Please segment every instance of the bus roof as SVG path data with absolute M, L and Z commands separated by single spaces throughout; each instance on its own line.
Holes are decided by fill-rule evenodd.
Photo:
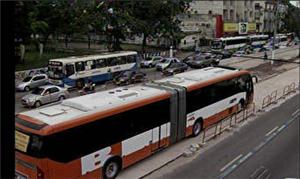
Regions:
M 223 37 L 214 39 L 215 41 L 219 41 L 222 40 L 222 41 L 226 40 L 230 40 L 243 39 L 247 39 L 247 36 L 240 36 L 236 37 Z
M 171 77 L 159 80 L 158 81 L 158 82 L 169 83 L 185 87 L 188 91 L 192 90 L 195 85 L 201 85 L 206 83 L 212 80 L 231 77 L 233 75 L 237 75 L 242 71 L 235 69 L 224 68 L 218 67 L 209 67 L 197 70 L 193 70 L 188 72 L 177 74 Z
M 27 127 L 26 129 L 38 134 L 45 135 L 63 130 L 63 129 L 68 128 L 99 119 L 99 115 L 102 118 L 150 103 L 161 100 L 166 99 L 170 97 L 170 93 L 166 91 L 142 85 L 136 85 L 138 86 L 124 87 L 119 87 L 114 89 L 103 91 L 88 95 L 67 99 L 62 102 L 62 103 L 46 107 L 19 113 L 17 117 L 23 120 L 30 121 L 34 123 L 41 124 L 44 126 L 40 131 L 31 129 Z M 195 70 L 175 75 L 175 76 L 155 81 L 158 83 L 164 82 L 186 87 L 188 91 L 200 85 L 204 85 L 215 80 L 220 80 L 233 77 L 242 73 L 238 70 L 218 67 L 209 67 L 203 69 Z M 16 126 L 23 128 L 17 122 Z
M 98 59 L 102 59 L 115 57 L 122 56 L 135 55 L 138 53 L 134 51 L 120 51 L 118 52 L 107 52 L 95 55 L 77 56 L 72 56 L 64 58 L 51 59 L 50 61 L 60 62 L 64 63 L 65 62 L 73 62 L 84 61 Z
M 67 99 L 61 103 L 41 108 L 19 113 L 17 117 L 24 119 L 28 119 L 31 121 L 35 121 L 51 127 L 67 122 L 70 122 L 79 118 L 87 117 L 99 112 L 107 115 L 111 115 L 117 108 L 119 112 L 126 106 L 130 108 L 144 105 L 151 102 L 157 101 L 168 98 L 170 94 L 165 91 L 152 88 L 140 85 L 135 86 L 127 87 L 121 87 L 109 90 L 99 92 L 88 95 Z
M 262 35 L 249 35 L 250 38 L 261 37 L 267 37 L 268 38 L 270 36 L 266 35 L 260 34 Z

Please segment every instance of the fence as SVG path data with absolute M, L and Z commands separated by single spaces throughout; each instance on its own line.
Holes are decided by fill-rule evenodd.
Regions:
M 241 123 L 241 122 L 246 120 L 251 116 L 255 114 L 255 103 L 251 103 L 251 104 L 247 106 L 247 108 L 235 113 L 232 115 L 226 118 L 211 126 L 204 129 L 203 131 L 202 140 L 202 144 L 220 135 L 225 131 L 230 129 L 230 128 L 235 126 L 236 124 Z

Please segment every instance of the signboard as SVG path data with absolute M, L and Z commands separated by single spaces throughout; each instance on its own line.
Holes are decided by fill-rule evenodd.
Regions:
M 16 131 L 15 132 L 15 148 L 21 151 L 25 152 L 27 151 L 27 147 L 29 142 L 29 136 L 20 132 Z
M 224 32 L 237 32 L 238 30 L 238 24 L 236 23 L 224 23 L 223 26 Z
M 254 32 L 253 31 L 255 32 L 256 30 L 256 23 L 248 23 L 248 31 Z
M 242 22 L 240 23 L 239 24 L 239 34 L 247 34 L 248 32 L 248 23 L 246 22 Z

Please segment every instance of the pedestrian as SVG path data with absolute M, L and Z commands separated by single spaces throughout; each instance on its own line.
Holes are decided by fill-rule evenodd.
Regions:
M 267 53 L 265 50 L 264 55 L 264 59 L 267 59 L 268 58 Z

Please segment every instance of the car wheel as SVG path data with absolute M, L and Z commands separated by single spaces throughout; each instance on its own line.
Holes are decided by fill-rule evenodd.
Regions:
M 116 178 L 116 177 L 118 174 L 120 170 L 120 166 L 119 162 L 116 161 L 118 160 L 111 160 L 107 162 L 103 168 L 103 178 L 106 179 L 112 179 Z
M 192 136 L 194 136 L 194 137 L 199 135 L 201 131 L 202 128 L 200 120 L 196 120 L 196 121 L 193 126 L 192 132 Z
M 27 85 L 24 89 L 26 92 L 30 91 L 30 89 Z
M 37 108 L 41 106 L 41 102 L 40 101 L 36 101 L 34 104 L 34 108 L 35 107 Z
M 65 99 L 65 96 L 60 96 L 59 99 L 59 101 L 61 101 Z

